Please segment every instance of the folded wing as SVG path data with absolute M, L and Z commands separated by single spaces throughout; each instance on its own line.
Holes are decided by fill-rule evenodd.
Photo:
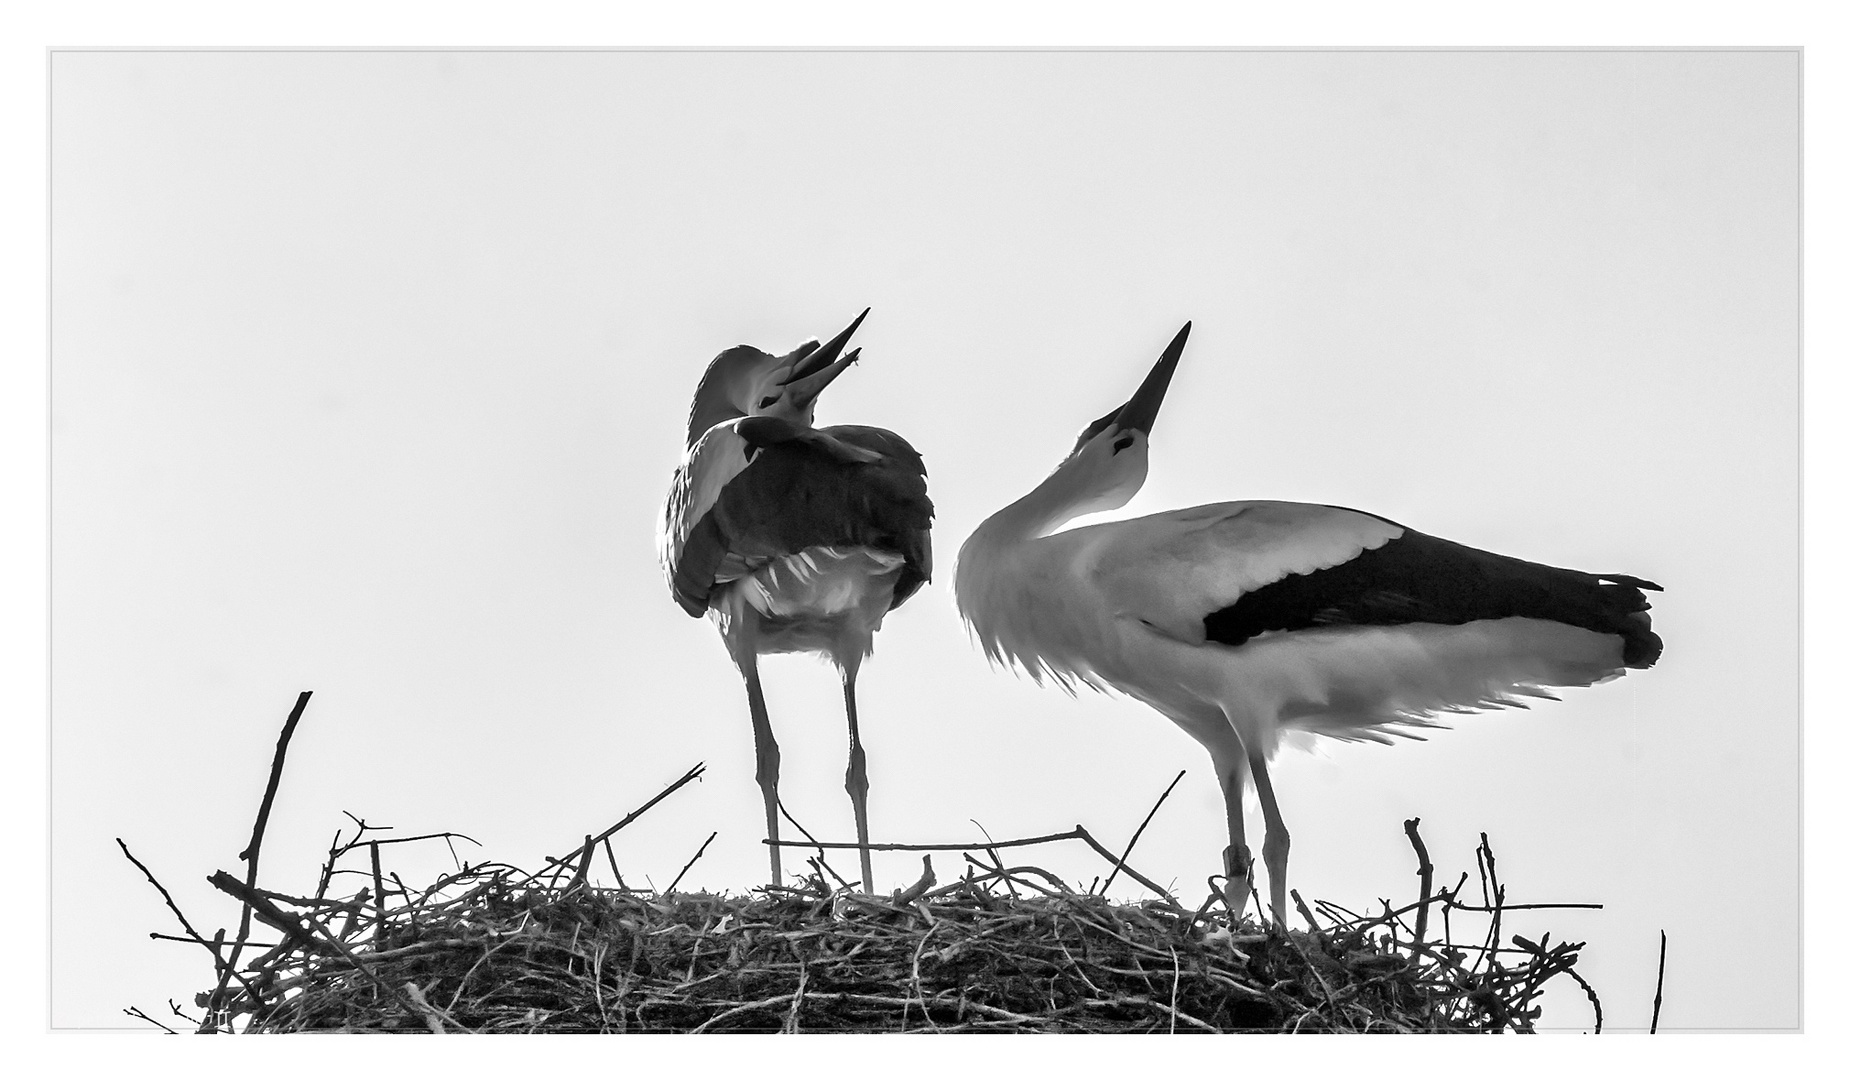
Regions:
M 1644 590 L 1657 590 L 1656 584 L 1626 575 L 1585 573 L 1507 557 L 1420 533 L 1383 518 L 1345 508 L 1295 503 L 1249 502 L 1212 505 L 1146 519 L 1143 554 L 1131 542 L 1099 556 L 1096 579 L 1120 610 L 1179 640 L 1239 646 L 1268 632 L 1423 623 L 1449 625 L 1509 618 L 1536 619 L 1618 636 L 1624 641 L 1624 666 L 1649 668 L 1661 652 L 1661 641 L 1651 630 Z
M 707 506 L 692 498 L 682 516 L 687 523 L 684 539 L 664 556 L 675 598 L 691 615 L 705 612 L 714 588 L 778 559 L 815 547 L 863 547 L 899 555 L 905 562 L 893 592 L 895 608 L 929 579 L 931 572 L 930 525 L 933 513 L 921 457 L 903 438 L 884 429 L 847 425 L 813 430 L 771 417 L 749 417 L 730 424 L 731 437 L 738 439 L 737 470 L 718 486 Z

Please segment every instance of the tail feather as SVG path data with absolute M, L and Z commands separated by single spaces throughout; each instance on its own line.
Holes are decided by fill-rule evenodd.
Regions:
M 1555 699 L 1548 687 L 1589 686 L 1623 675 L 1627 665 L 1613 636 L 1549 620 L 1507 617 L 1452 626 L 1430 624 L 1294 634 L 1304 668 L 1319 671 L 1319 677 L 1279 687 L 1279 725 L 1346 741 L 1386 741 L 1390 737 L 1409 737 L 1417 729 L 1446 726 L 1443 716 L 1505 708 L 1528 708 L 1527 698 Z M 1260 639 L 1249 648 L 1263 650 L 1268 639 Z

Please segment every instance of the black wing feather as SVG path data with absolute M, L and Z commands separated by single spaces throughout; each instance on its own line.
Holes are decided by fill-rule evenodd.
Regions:
M 899 606 L 931 578 L 930 524 L 935 510 L 928 495 L 922 458 L 903 438 L 882 428 L 847 425 L 813 430 L 762 416 L 741 422 L 739 431 L 751 447 L 749 464 L 723 488 L 714 504 L 690 531 L 674 574 L 674 595 L 683 608 L 696 615 L 707 608 L 718 571 L 728 554 L 754 559 L 791 554 L 813 546 L 842 545 L 867 546 L 900 554 L 906 562 L 894 589 L 893 607 Z M 879 455 L 879 461 L 860 461 L 867 450 Z
M 1660 590 L 1655 583 L 1624 575 L 1588 573 L 1519 560 L 1408 530 L 1401 536 L 1338 565 L 1306 574 L 1293 574 L 1247 593 L 1232 605 L 1205 617 L 1207 639 L 1236 646 L 1262 633 L 1344 625 L 1459 624 L 1484 619 L 1519 617 L 1550 620 L 1624 638 L 1624 665 L 1635 668 L 1649 668 L 1661 655 L 1662 640 L 1650 630 L 1649 605 L 1641 590 Z

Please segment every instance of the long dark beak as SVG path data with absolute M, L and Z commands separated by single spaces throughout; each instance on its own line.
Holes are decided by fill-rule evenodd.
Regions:
M 863 310 L 847 327 L 831 339 L 795 361 L 789 374 L 782 385 L 789 386 L 818 373 L 835 363 L 849 339 L 872 309 Z
M 860 352 L 859 347 L 842 356 L 842 349 L 870 311 L 868 307 L 841 332 L 792 364 L 791 371 L 782 384 L 788 396 L 789 404 L 799 408 L 805 407 L 812 401 L 838 376 L 857 360 Z
M 1134 395 L 1116 414 L 1115 423 L 1120 430 L 1134 430 L 1149 434 L 1187 340 L 1193 321 L 1185 324 L 1170 343 Z

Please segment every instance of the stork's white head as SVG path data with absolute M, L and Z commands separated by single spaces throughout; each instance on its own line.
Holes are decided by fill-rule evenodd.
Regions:
M 865 309 L 848 327 L 824 344 L 813 339 L 778 357 L 750 345 L 737 345 L 715 356 L 697 386 L 690 411 L 686 446 L 691 447 L 714 425 L 744 416 L 774 415 L 808 426 L 813 426 L 814 402 L 822 390 L 858 358 L 859 348 L 842 355 L 843 347 L 868 313 Z
M 1039 681 L 1044 675 L 1070 687 L 1075 682 L 1096 683 L 1083 646 L 1062 635 L 1075 624 L 1060 615 L 1046 616 L 1045 578 L 1019 561 L 1037 549 L 1063 559 L 1073 554 L 1072 548 L 1032 546 L 1082 515 L 1120 508 L 1139 490 L 1147 475 L 1149 435 L 1189 333 L 1190 325 L 1183 326 L 1129 401 L 1087 426 L 1064 461 L 1033 490 L 987 518 L 963 544 L 956 562 L 954 586 L 958 607 L 990 659 L 1018 663 Z
M 1133 396 L 1124 404 L 1094 421 L 1080 434 L 1071 453 L 1054 472 L 1069 485 L 1068 520 L 1085 514 L 1115 509 L 1130 501 L 1147 478 L 1149 436 L 1193 323 L 1183 325 Z

